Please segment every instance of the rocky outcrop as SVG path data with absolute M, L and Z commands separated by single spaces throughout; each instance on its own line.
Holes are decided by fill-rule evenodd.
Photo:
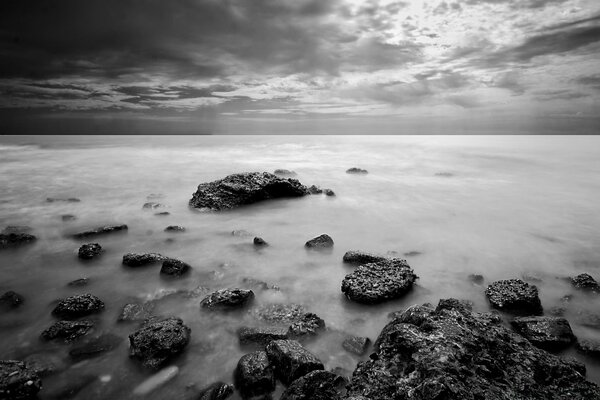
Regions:
M 106 352 L 108 352 L 118 347 L 123 340 L 124 339 L 113 334 L 107 333 L 91 339 L 73 348 L 69 352 L 69 356 L 73 359 L 78 361 L 98 356 Z
M 292 382 L 290 386 L 285 390 L 279 400 L 341 400 L 344 392 L 344 379 L 332 372 L 318 370 L 309 373 Z
M 200 184 L 189 203 L 190 206 L 195 208 L 215 210 L 215 211 L 229 209 L 270 199 L 294 197 L 300 197 L 308 194 L 307 188 L 295 179 L 285 179 L 266 172 L 261 173 L 255 172 L 229 175 L 223 179 L 207 183 Z
M 155 307 L 155 302 L 147 302 L 145 303 L 129 303 L 124 305 L 122 310 L 117 320 L 118 322 L 129 321 L 142 321 L 146 320 L 152 316 L 152 313 Z
M 93 295 L 89 294 L 84 294 L 80 295 L 74 295 L 60 301 L 51 313 L 59 318 L 68 319 L 74 319 L 100 312 L 104 309 L 105 305 L 100 299 Z
M 285 328 L 269 327 L 241 327 L 237 333 L 240 345 L 255 344 L 265 346 L 272 340 L 280 340 L 288 338 L 288 332 Z
M 310 240 L 305 243 L 305 247 L 307 248 L 314 249 L 320 249 L 329 248 L 333 247 L 334 243 L 333 239 L 328 235 L 327 234 L 323 234 Z
M 17 308 L 23 305 L 24 301 L 24 297 L 17 293 L 13 291 L 8 291 L 0 296 L 0 310 L 3 309 L 8 310 Z
M 101 254 L 102 250 L 102 247 L 97 243 L 88 243 L 90 244 L 85 244 L 80 247 L 78 251 L 78 257 L 81 259 L 89 260 Z
M 492 307 L 496 308 L 500 310 L 520 315 L 541 315 L 543 311 L 537 288 L 535 285 L 531 285 L 519 279 L 510 279 L 493 282 L 486 290 L 485 293 Z
M 586 273 L 575 276 L 577 277 L 571 278 L 571 282 L 574 287 L 578 289 L 595 293 L 600 294 L 600 284 L 590 275 Z
M 274 371 L 270 364 L 266 352 L 262 351 L 257 351 L 252 353 L 246 354 L 240 358 L 235 371 L 234 378 L 235 386 L 240 392 L 243 398 L 262 395 L 273 392 L 276 386 Z
M 366 337 L 350 336 L 345 339 L 342 343 L 342 347 L 347 351 L 354 354 L 361 356 L 365 354 L 372 340 Z
M 346 252 L 343 257 L 343 262 L 351 264 L 358 264 L 375 263 L 389 260 L 389 257 L 381 256 L 366 252 L 362 251 L 351 251 Z
M 190 338 L 191 329 L 185 325 L 181 319 L 177 318 L 167 318 L 167 319 L 147 324 L 129 336 L 130 346 L 130 357 L 140 360 L 143 365 L 147 368 L 154 369 L 158 369 L 167 361 L 183 352 L 189 342 Z
M 2 233 L 0 236 L 0 249 L 4 249 L 16 247 L 23 245 L 32 243 L 37 240 L 36 236 L 30 234 L 24 233 Z
M 566 361 L 536 347 L 520 336 L 504 327 L 500 317 L 493 313 L 473 313 L 465 303 L 453 299 L 441 300 L 436 309 L 426 306 L 411 306 L 384 327 L 375 344 L 375 351 L 370 360 L 358 364 L 348 388 L 348 396 L 373 400 L 402 399 L 443 399 L 447 400 L 478 399 L 494 400 L 517 399 L 526 400 L 549 399 L 563 400 L 600 398 L 600 388 L 584 378 L 582 365 L 572 361 Z
M 0 398 L 8 400 L 32 400 L 37 398 L 37 394 L 42 387 L 42 383 L 38 375 L 23 362 L 14 360 L 0 360 Z
M 146 253 L 142 254 L 134 253 L 128 253 L 123 256 L 122 264 L 131 267 L 137 267 L 144 266 L 164 261 L 169 258 L 157 253 Z
M 325 321 L 313 313 L 307 313 L 302 316 L 296 321 L 291 324 L 288 330 L 288 335 L 290 338 L 299 339 L 317 335 L 326 329 Z
M 313 371 L 325 369 L 322 362 L 313 354 L 306 349 L 298 342 L 294 340 L 276 340 L 269 343 L 266 348 L 266 352 L 271 363 L 275 368 L 275 372 L 279 380 L 286 385 L 288 385 L 295 380 Z
M 253 242 L 254 245 L 258 247 L 261 247 L 268 246 L 268 243 L 262 238 L 258 237 L 254 237 Z
M 160 273 L 161 274 L 169 276 L 181 276 L 187 273 L 191 270 L 191 266 L 188 264 L 182 261 L 174 259 L 166 259 L 163 263 L 161 268 Z
M 353 167 L 346 170 L 346 173 L 351 174 L 367 174 L 368 172 L 367 170 L 355 167 Z
M 234 309 L 242 307 L 254 299 L 254 294 L 252 290 L 248 290 L 235 288 L 233 289 L 223 289 L 212 293 L 204 298 L 200 303 L 201 307 L 211 310 L 222 309 L 220 310 Z
M 116 232 L 120 232 L 128 230 L 128 226 L 124 224 L 120 225 L 104 226 L 100 227 L 74 234 L 73 237 L 77 239 L 87 238 L 90 237 L 107 234 Z
M 387 301 L 401 297 L 410 291 L 415 281 L 418 277 L 404 260 L 396 259 L 392 259 L 373 263 L 368 263 L 360 266 L 343 279 L 341 289 L 348 299 L 365 304 L 374 304 Z
M 203 388 L 195 399 L 199 400 L 225 400 L 233 394 L 234 390 L 234 386 L 221 382 L 215 382 L 207 387 Z
M 546 350 L 555 351 L 560 350 L 574 343 L 576 339 L 572 331 L 569 323 L 565 318 L 557 317 L 533 316 L 535 317 L 520 317 L 513 320 L 511 324 L 516 331 L 528 340 L 535 346 Z
M 94 326 L 94 322 L 90 320 L 80 320 L 76 321 L 58 321 L 41 333 L 41 338 L 45 340 L 60 340 L 66 343 L 69 343 L 88 333 Z

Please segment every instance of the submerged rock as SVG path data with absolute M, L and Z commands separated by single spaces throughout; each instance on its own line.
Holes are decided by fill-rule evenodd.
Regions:
M 266 352 L 262 351 L 258 351 L 243 355 L 237 365 L 234 375 L 235 385 L 240 392 L 243 398 L 248 398 L 253 396 L 257 396 L 273 392 L 276 384 L 274 372 L 270 364 Z
M 153 215 L 160 216 L 166 216 L 170 215 L 170 212 L 164 211 L 162 212 L 158 212 Z
M 63 214 L 65 215 L 61 215 L 61 220 L 65 222 L 72 221 L 76 220 L 78 218 L 74 215 L 70 214 Z
M 315 185 L 311 185 L 308 189 L 308 192 L 311 194 L 322 194 L 323 192 L 323 191 L 320 187 Z
M 133 395 L 143 396 L 148 394 L 177 376 L 179 369 L 177 366 L 169 366 L 159 371 L 147 379 L 136 387 L 133 391 Z
M 92 314 L 97 313 L 103 310 L 105 306 L 101 300 L 95 296 L 90 294 L 83 294 L 81 295 L 77 295 L 71 296 L 59 302 L 52 312 L 53 315 L 65 319 L 74 319 Z
M 151 201 L 143 204 L 142 208 L 145 209 L 151 209 L 151 210 L 159 208 L 165 207 L 164 204 L 159 203 L 157 202 Z
M 171 276 L 181 276 L 185 274 L 191 270 L 191 266 L 188 264 L 182 261 L 174 259 L 166 259 L 163 263 L 160 272 L 160 274 Z
M 511 279 L 493 282 L 486 290 L 485 293 L 491 305 L 495 308 L 504 311 L 522 315 L 541 315 L 543 310 L 538 294 L 538 290 L 535 285 L 531 285 L 519 279 Z
M 85 238 L 94 236 L 101 235 L 128 230 L 128 226 L 124 224 L 120 225 L 104 226 L 74 234 L 73 237 L 77 239 Z
M 266 348 L 266 352 L 271 363 L 275 368 L 275 372 L 280 381 L 286 385 L 288 385 L 297 379 L 313 371 L 325 369 L 322 362 L 313 354 L 303 347 L 298 341 L 292 340 L 276 340 L 269 343 Z
M 78 251 L 78 257 L 82 259 L 91 259 L 101 254 L 102 250 L 102 247 L 97 243 L 88 243 L 90 244 L 85 244 L 80 247 Z
M 287 389 L 283 393 L 279 400 L 341 400 L 345 383 L 343 378 L 331 372 L 318 370 L 309 373 L 293 381 Z
M 143 321 L 149 318 L 153 315 L 152 313 L 155 307 L 155 302 L 147 302 L 145 303 L 129 303 L 124 305 L 122 310 L 117 320 L 118 322 L 129 321 Z
M 335 196 L 335 192 L 333 190 L 329 189 L 324 189 L 324 193 L 325 195 L 330 197 Z
M 305 243 L 305 247 L 315 249 L 329 248 L 333 247 L 334 243 L 332 238 L 328 235 L 327 234 L 323 234 L 310 240 Z
M 14 309 L 20 307 L 24 302 L 24 297 L 17 293 L 13 291 L 8 291 L 0 296 L 0 309 Z
M 168 318 L 164 320 L 150 323 L 129 335 L 130 347 L 130 357 L 140 360 L 145 367 L 152 369 L 157 369 L 170 359 L 182 353 L 185 348 L 188 344 L 190 339 L 190 328 L 183 324 L 182 320 L 178 318 Z
M 45 200 L 48 202 L 79 202 L 82 201 L 78 198 L 59 198 L 49 197 Z
M 381 256 L 358 250 L 360 251 L 348 251 L 344 254 L 343 259 L 343 263 L 358 264 L 374 263 L 382 261 L 388 261 L 390 257 Z
M 76 287 L 85 286 L 89 284 L 90 279 L 88 278 L 79 278 L 68 283 L 67 286 L 71 286 Z
M 290 176 L 295 176 L 297 175 L 295 171 L 293 171 L 285 169 L 276 169 L 274 172 L 275 175 Z
M 468 277 L 469 281 L 475 284 L 479 285 L 483 284 L 484 280 L 484 279 L 483 275 L 477 274 L 469 274 Z
M 169 258 L 157 253 L 145 253 L 141 254 L 135 253 L 128 253 L 123 256 L 122 264 L 127 266 L 134 267 L 138 267 L 160 262 L 167 260 Z
M 38 375 L 22 361 L 10 360 L 0 360 L 0 398 L 8 400 L 23 400 L 36 399 L 38 393 L 42 387 L 42 383 Z
M 90 320 L 80 320 L 76 321 L 58 321 L 41 333 L 41 338 L 45 340 L 54 340 L 58 339 L 64 341 L 65 343 L 69 343 L 88 333 L 94 326 L 94 322 Z
M 346 170 L 346 173 L 351 174 L 367 174 L 368 172 L 367 170 L 355 167 L 353 167 Z
M 271 340 L 280 340 L 289 338 L 287 329 L 274 327 L 242 327 L 237 332 L 240 345 L 256 344 L 266 346 Z
M 255 237 L 253 240 L 253 243 L 254 245 L 259 247 L 268 246 L 268 243 L 263 239 L 259 237 Z
M 290 338 L 299 339 L 303 337 L 311 336 L 315 336 L 326 329 L 325 321 L 313 313 L 306 313 L 297 321 L 292 323 L 288 330 L 288 335 Z
M 342 347 L 349 352 L 360 356 L 364 355 L 368 349 L 371 342 L 370 338 L 364 337 L 350 336 L 345 339 L 342 344 Z
M 80 360 L 95 357 L 104 353 L 112 350 L 119 346 L 119 345 L 124 339 L 120 337 L 110 333 L 104 334 L 86 341 L 86 342 L 70 350 L 69 353 L 70 357 L 76 360 Z
M 233 289 L 223 289 L 212 293 L 204 298 L 200 303 L 201 307 L 208 309 L 233 309 L 242 307 L 254 299 L 254 294 L 252 290 L 248 290 L 235 288 Z
M 0 249 L 4 249 L 13 247 L 17 247 L 23 245 L 32 243 L 37 240 L 36 236 L 30 234 L 24 233 L 2 233 L 0 236 Z
M 368 304 L 372 304 L 379 303 L 398 298 L 410 291 L 415 281 L 418 277 L 404 260 L 396 259 L 392 259 L 373 263 L 368 263 L 360 266 L 343 279 L 341 289 L 348 299 L 361 303 Z
M 273 323 L 291 323 L 300 320 L 305 313 L 305 310 L 303 306 L 298 304 L 268 304 L 260 306 L 250 312 L 257 318 L 257 319 Z
M 262 173 L 256 172 L 229 175 L 223 179 L 207 183 L 200 184 L 189 203 L 191 207 L 198 208 L 204 208 L 217 211 L 254 203 L 265 200 L 278 198 L 295 197 L 300 197 L 308 194 L 308 189 L 297 180 L 293 179 L 284 179 L 272 174 L 265 172 Z
M 596 293 L 600 294 L 600 285 L 590 274 L 585 273 L 576 276 L 576 277 L 571 278 L 571 283 L 575 288 Z
M 167 226 L 164 231 L 167 232 L 185 232 L 186 230 L 186 228 L 182 226 L 174 225 L 169 225 L 171 226 Z
M 567 347 L 576 340 L 569 323 L 565 318 L 557 317 L 549 317 L 538 316 L 534 317 L 525 317 L 515 318 L 511 323 L 515 330 L 537 347 L 547 350 L 554 351 Z
M 226 384 L 222 382 L 216 382 L 201 390 L 197 397 L 197 400 L 225 400 L 233 394 L 234 390 L 233 385 Z
M 587 380 L 582 374 L 581 365 L 566 361 L 534 346 L 526 340 L 504 327 L 499 316 L 492 313 L 473 313 L 462 302 L 451 300 L 442 300 L 436 309 L 424 306 L 412 306 L 384 327 L 375 344 L 375 351 L 370 360 L 358 364 L 348 388 L 348 396 L 362 396 L 371 400 L 406 399 L 407 392 L 415 399 L 443 399 L 447 400 L 478 399 L 494 400 L 515 399 L 531 400 L 544 399 L 585 399 L 600 398 L 600 388 Z

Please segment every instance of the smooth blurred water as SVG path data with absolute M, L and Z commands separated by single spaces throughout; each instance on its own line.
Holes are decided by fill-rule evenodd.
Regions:
M 44 378 L 45 387 L 79 375 L 111 376 L 110 382 L 94 381 L 73 398 L 81 399 L 134 398 L 133 389 L 149 375 L 128 358 L 127 337 L 137 325 L 115 323 L 122 306 L 131 300 L 148 298 L 171 289 L 244 287 L 244 276 L 278 285 L 282 290 L 257 290 L 253 308 L 270 303 L 300 303 L 323 318 L 332 331 L 307 345 L 327 366 L 353 370 L 359 358 L 342 350 L 343 332 L 375 338 L 388 319 L 387 314 L 416 303 L 433 302 L 449 296 L 473 300 L 477 310 L 489 310 L 482 287 L 467 281 L 467 274 L 483 273 L 487 284 L 498 279 L 538 276 L 541 301 L 546 311 L 561 304 L 561 296 L 575 294 L 566 314 L 577 337 L 600 339 L 600 331 L 579 325 L 580 312 L 599 312 L 599 300 L 573 290 L 563 278 L 586 272 L 599 279 L 600 257 L 600 137 L 586 136 L 218 136 L 97 136 L 93 137 L 0 137 L 0 225 L 30 225 L 40 240 L 30 246 L 0 252 L 0 291 L 13 290 L 24 295 L 27 303 L 17 311 L 0 315 L 0 359 L 47 351 L 69 367 L 62 373 Z M 239 326 L 259 324 L 249 313 L 201 313 L 198 299 L 177 298 L 160 303 L 158 313 L 179 316 L 192 328 L 192 341 L 185 354 L 173 363 L 180 367 L 179 375 L 148 398 L 176 398 L 186 394 L 188 385 L 204 386 L 220 379 L 231 383 L 233 370 L 244 350 L 239 348 L 235 331 Z M 334 189 L 336 197 L 315 196 L 266 202 L 227 212 L 203 213 L 188 209 L 188 201 L 199 183 L 211 181 L 235 172 L 270 171 L 279 168 L 295 170 L 301 183 Z M 342 263 L 343 252 L 356 248 L 377 253 L 421 253 L 406 258 L 420 277 L 417 288 L 401 300 L 375 306 L 358 306 L 345 299 L 340 290 L 341 279 L 353 268 Z M 107 304 L 95 332 L 112 332 L 125 338 L 118 350 L 71 366 L 66 345 L 39 342 L 39 334 L 54 321 L 50 314 L 56 299 L 84 292 L 94 293 Z M 159 265 L 131 270 L 120 265 L 126 252 L 157 252 L 189 262 L 195 270 L 186 278 L 166 280 L 159 276 Z M 75 241 L 66 234 L 111 223 L 128 223 L 128 233 L 102 236 L 88 241 Z M 326 232 L 335 240 L 334 250 L 324 253 L 305 251 L 304 241 Z M 80 243 L 99 242 L 106 250 L 99 259 L 83 263 L 75 256 Z M 163 218 L 141 208 L 150 194 L 158 194 L 171 214 Z M 570 350 L 563 353 L 587 364 L 588 379 L 600 383 L 600 363 Z M 233 236 L 230 231 L 244 229 L 267 240 L 271 246 L 257 251 L 250 237 Z M 46 202 L 47 197 L 80 197 L 81 203 Z M 81 277 L 91 278 L 88 287 L 68 287 L 66 283 Z M 369 170 L 368 176 L 347 175 L 346 169 L 355 166 Z M 184 225 L 186 233 L 165 233 L 166 225 Z M 62 222 L 61 214 L 76 214 L 76 221 Z

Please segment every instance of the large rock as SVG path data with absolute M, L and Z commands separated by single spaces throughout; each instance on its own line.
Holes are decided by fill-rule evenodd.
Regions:
M 494 282 L 486 289 L 485 293 L 490 303 L 493 307 L 503 311 L 521 315 L 541 315 L 543 311 L 541 302 L 538 296 L 538 290 L 535 285 L 531 285 L 519 279 L 510 279 L 508 280 L 502 280 Z
M 279 400 L 341 400 L 344 386 L 344 379 L 333 372 L 317 370 L 309 373 L 295 380 L 291 384 L 283 393 Z
M 500 317 L 493 313 L 473 313 L 465 303 L 451 299 L 441 301 L 436 309 L 426 306 L 412 306 L 385 326 L 375 344 L 375 351 L 370 360 L 358 364 L 348 388 L 348 395 L 376 400 L 401 399 L 433 399 L 456 400 L 469 399 L 504 400 L 511 399 L 530 400 L 553 399 L 600 399 L 600 387 L 585 380 L 581 364 L 564 360 L 536 347 L 517 334 L 504 327 Z
M 224 400 L 232 395 L 234 391 L 234 387 L 232 385 L 226 384 L 222 382 L 215 382 L 207 387 L 203 388 L 195 399 L 200 400 Z
M 37 394 L 41 390 L 42 383 L 38 375 L 23 362 L 14 360 L 0 360 L 0 399 L 13 400 L 20 400 L 37 399 Z
M 101 312 L 105 306 L 101 300 L 95 296 L 90 294 L 84 294 L 78 295 L 71 296 L 60 301 L 58 305 L 53 309 L 52 314 L 60 318 L 67 319 L 74 319 L 96 313 Z
M 166 259 L 163 263 L 160 272 L 161 274 L 171 276 L 181 276 L 185 274 L 191 270 L 191 266 L 188 264 L 182 261 L 174 259 Z
M 520 334 L 527 339 L 534 345 L 540 348 L 553 351 L 562 349 L 577 341 L 572 331 L 569 323 L 565 318 L 557 317 L 533 316 L 535 317 L 520 317 L 514 319 L 511 323 L 515 330 Z
M 328 235 L 327 234 L 323 234 L 319 236 L 312 239 L 311 239 L 305 243 L 305 248 L 318 249 L 329 248 L 333 247 L 334 243 L 333 239 Z
M 278 198 L 295 197 L 300 197 L 308 194 L 307 188 L 295 179 L 284 179 L 272 174 L 265 172 L 262 173 L 256 172 L 229 175 L 223 179 L 207 183 L 200 184 L 189 203 L 191 207 L 214 210 L 223 210 L 254 203 L 265 200 Z
M 288 335 L 290 338 L 299 339 L 306 337 L 315 336 L 326 329 L 325 321 L 313 313 L 306 313 L 297 321 L 291 324 L 288 330 Z
M 266 348 L 267 355 L 270 361 L 275 367 L 275 372 L 280 381 L 287 385 L 310 372 L 324 369 L 322 362 L 313 354 L 303 347 L 298 341 L 292 340 L 276 340 L 269 343 Z
M 122 225 L 104 226 L 100 227 L 74 234 L 73 237 L 77 239 L 86 238 L 101 235 L 117 232 L 123 231 L 128 229 L 127 225 L 124 224 Z
M 584 273 L 572 278 L 571 279 L 572 284 L 575 288 L 596 293 L 600 294 L 600 285 L 590 274 Z
M 358 264 L 375 263 L 389 260 L 389 258 L 387 257 L 377 255 L 361 251 L 347 251 L 343 257 L 343 263 Z
M 78 257 L 82 259 L 87 259 L 85 260 L 91 259 L 101 254 L 102 250 L 102 247 L 97 243 L 88 243 L 90 244 L 85 244 L 80 247 L 78 251 Z
M 58 339 L 64 341 L 65 343 L 69 343 L 86 334 L 94 327 L 94 322 L 90 320 L 80 320 L 76 321 L 58 321 L 41 333 L 42 340 L 54 340 Z
M 375 304 L 398 298 L 410 291 L 415 281 L 418 277 L 404 260 L 396 259 L 391 259 L 373 263 L 368 263 L 360 266 L 351 273 L 345 276 L 342 282 L 341 290 L 349 299 L 360 303 L 369 304 Z
M 13 291 L 8 291 L 0 296 L 0 309 L 14 309 L 20 306 L 24 303 L 24 297 L 19 294 Z
M 288 331 L 284 328 L 270 327 L 241 327 L 237 333 L 240 345 L 256 344 L 265 346 L 273 340 L 287 339 L 288 335 Z
M 137 253 L 128 253 L 123 256 L 122 264 L 131 267 L 135 267 L 144 266 L 164 261 L 169 258 L 157 253 L 145 253 L 141 254 Z
M 262 351 L 258 351 L 252 353 L 246 354 L 240 358 L 235 371 L 235 386 L 240 392 L 243 398 L 248 398 L 253 396 L 257 396 L 273 392 L 276 384 L 274 372 L 272 367 L 269 362 L 266 352 Z
M 211 310 L 216 309 L 226 310 L 227 309 L 234 309 L 242 307 L 254 299 L 254 292 L 250 290 L 234 288 L 232 289 L 225 289 L 219 290 L 210 294 L 203 299 L 200 304 L 203 308 Z
M 10 233 L 4 234 L 3 232 L 0 236 L 0 249 L 3 249 L 20 246 L 26 244 L 34 242 L 37 238 L 33 235 L 25 233 Z
M 151 369 L 157 369 L 170 359 L 181 353 L 189 343 L 191 329 L 185 325 L 181 319 L 177 318 L 167 318 L 167 319 L 147 324 L 129 336 L 130 346 L 130 356 L 141 361 L 144 366 Z

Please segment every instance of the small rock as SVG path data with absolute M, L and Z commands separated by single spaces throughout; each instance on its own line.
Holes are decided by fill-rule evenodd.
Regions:
M 422 254 L 422 252 L 416 251 L 410 251 L 403 254 L 403 255 L 407 257 L 412 257 L 417 256 Z
M 253 240 L 253 244 L 258 247 L 268 246 L 268 243 L 263 239 L 259 237 L 255 237 Z
M 295 176 L 297 175 L 296 172 L 290 170 L 284 169 L 276 169 L 274 172 L 275 175 L 291 176 Z
M 270 342 L 266 348 L 266 352 L 271 363 L 274 366 L 275 372 L 280 381 L 286 385 L 288 385 L 297 379 L 313 371 L 325 369 L 322 362 L 314 355 L 307 350 L 298 342 L 294 340 L 276 340 Z
M 517 332 L 527 339 L 535 346 L 543 349 L 552 351 L 561 349 L 567 347 L 576 340 L 576 339 L 567 320 L 559 317 L 523 317 L 519 318 L 515 318 L 511 323 Z
M 70 357 L 76 360 L 80 360 L 94 357 L 114 349 L 124 340 L 120 337 L 109 333 L 91 339 L 80 345 L 70 350 L 69 353 Z
M 169 258 L 157 253 L 146 253 L 142 254 L 132 253 L 128 253 L 123 256 L 122 264 L 128 266 L 132 267 L 136 267 L 143 266 L 160 262 L 164 261 Z
M 48 202 L 79 202 L 82 201 L 78 198 L 57 198 L 49 197 L 45 200 Z
M 192 267 L 188 264 L 179 260 L 173 259 L 166 259 L 163 263 L 160 272 L 161 274 L 171 276 L 181 276 L 190 271 Z
M 367 174 L 368 172 L 367 170 L 355 167 L 353 167 L 346 170 L 346 173 L 351 174 Z
M 332 238 L 328 235 L 327 234 L 323 234 L 310 240 L 305 243 L 305 247 L 315 249 L 329 248 L 333 247 L 334 243 Z
M 58 305 L 53 309 L 52 314 L 60 318 L 67 319 L 73 319 L 85 316 L 102 311 L 106 305 L 98 298 L 90 294 L 83 294 L 69 297 L 60 301 Z
M 240 392 L 243 398 L 262 395 L 273 392 L 276 386 L 274 371 L 270 364 L 266 352 L 262 351 L 258 351 L 252 353 L 246 354 L 240 358 L 235 371 L 234 378 L 236 387 Z
M 538 294 L 537 287 L 518 279 L 511 279 L 493 282 L 486 290 L 485 293 L 492 307 L 505 311 L 517 314 L 532 315 L 541 315 L 543 310 Z
M 170 215 L 170 212 L 164 211 L 162 212 L 158 212 L 153 215 L 160 216 L 166 216 Z
M 233 289 L 223 289 L 212 293 L 204 298 L 200 303 L 201 307 L 211 310 L 214 309 L 233 309 L 242 307 L 254 299 L 254 295 L 253 291 L 249 290 L 235 288 Z
M 37 393 L 41 390 L 42 383 L 38 375 L 22 361 L 10 360 L 0 360 L 0 398 L 10 400 L 32 400 L 37 398 Z
M 286 329 L 273 327 L 261 327 L 257 328 L 245 327 L 241 327 L 237 333 L 240 345 L 256 344 L 266 346 L 270 341 L 275 340 L 288 339 L 288 333 Z
M 313 185 L 308 188 L 309 193 L 314 195 L 315 194 L 322 194 L 323 192 L 323 190 L 319 187 L 315 185 Z
M 579 352 L 596 358 L 600 358 L 600 342 L 596 340 L 582 339 L 584 340 L 579 340 L 576 346 Z
M 178 374 L 179 370 L 178 366 L 170 366 L 161 370 L 150 377 L 136 387 L 133 391 L 133 395 L 143 396 L 148 394 L 166 383 L 172 379 Z
M 80 320 L 76 321 L 58 321 L 41 333 L 41 338 L 45 340 L 54 340 L 58 339 L 64 341 L 65 343 L 69 343 L 88 333 L 94 326 L 94 322 L 90 320 Z
M 163 207 L 166 207 L 162 204 L 157 202 L 151 201 L 143 204 L 142 208 L 145 209 L 155 209 Z
M 362 251 L 347 251 L 343 257 L 343 262 L 353 264 L 363 264 L 376 262 L 385 261 L 389 260 L 389 258 Z
M 343 378 L 329 371 L 316 370 L 309 373 L 293 381 L 287 389 L 283 393 L 279 400 L 341 400 L 345 382 Z
M 297 321 L 291 324 L 288 330 L 288 336 L 291 338 L 298 339 L 304 337 L 311 336 L 315 336 L 326 329 L 324 320 L 319 317 L 313 313 L 306 313 Z
M 291 323 L 300 320 L 305 313 L 305 309 L 302 305 L 294 304 L 269 304 L 260 306 L 250 312 L 257 318 L 257 319 L 273 323 Z
M 4 309 L 14 309 L 20 306 L 24 303 L 24 297 L 19 294 L 13 291 L 8 291 L 0 296 L 0 307 Z
M 4 228 L 0 233 L 5 234 L 9 234 L 13 233 L 15 234 L 26 233 L 32 231 L 32 228 L 28 226 L 9 225 Z
M 167 232 L 185 232 L 186 230 L 186 228 L 182 226 L 175 225 L 171 225 L 171 226 L 166 227 L 164 231 Z
M 124 305 L 120 315 L 117 320 L 118 322 L 129 321 L 142 321 L 147 319 L 151 317 L 155 306 L 154 302 L 149 302 L 145 303 L 129 303 Z
M 371 342 L 369 338 L 365 337 L 350 336 L 343 341 L 342 345 L 344 349 L 351 353 L 361 356 L 365 354 Z
M 128 230 L 128 226 L 124 224 L 120 225 L 106 226 L 100 227 L 74 234 L 73 237 L 77 239 L 85 238 L 94 236 L 101 235 Z
M 571 283 L 575 288 L 596 293 L 600 294 L 600 284 L 590 275 L 586 273 L 577 276 L 571 279 Z
M 61 220 L 65 222 L 72 221 L 76 220 L 78 218 L 74 215 L 70 214 L 63 214 L 65 215 L 61 215 Z
M 329 189 L 324 189 L 324 192 L 326 196 L 335 196 L 335 192 L 333 190 Z
M 70 282 L 66 285 L 70 286 L 79 287 L 88 285 L 90 280 L 88 279 L 90 278 L 81 278 Z
M 97 243 L 88 243 L 90 244 L 85 244 L 80 247 L 78 253 L 78 257 L 82 259 L 91 259 L 101 254 L 102 250 L 102 247 Z
M 468 277 L 469 281 L 473 283 L 478 285 L 482 285 L 484 283 L 484 279 L 483 275 L 477 274 L 469 274 Z
M 130 357 L 140 360 L 145 367 L 152 369 L 157 369 L 170 359 L 181 353 L 189 343 L 191 330 L 178 318 L 168 318 L 164 320 L 150 323 L 129 335 L 130 345 Z
M 0 249 L 4 249 L 23 245 L 32 243 L 37 240 L 36 236 L 30 234 L 24 233 L 10 233 L 6 234 L 2 233 L 0 236 Z
M 222 382 L 216 382 L 201 390 L 197 397 L 197 400 L 224 400 L 231 396 L 234 392 L 234 388 L 233 385 L 226 384 Z

